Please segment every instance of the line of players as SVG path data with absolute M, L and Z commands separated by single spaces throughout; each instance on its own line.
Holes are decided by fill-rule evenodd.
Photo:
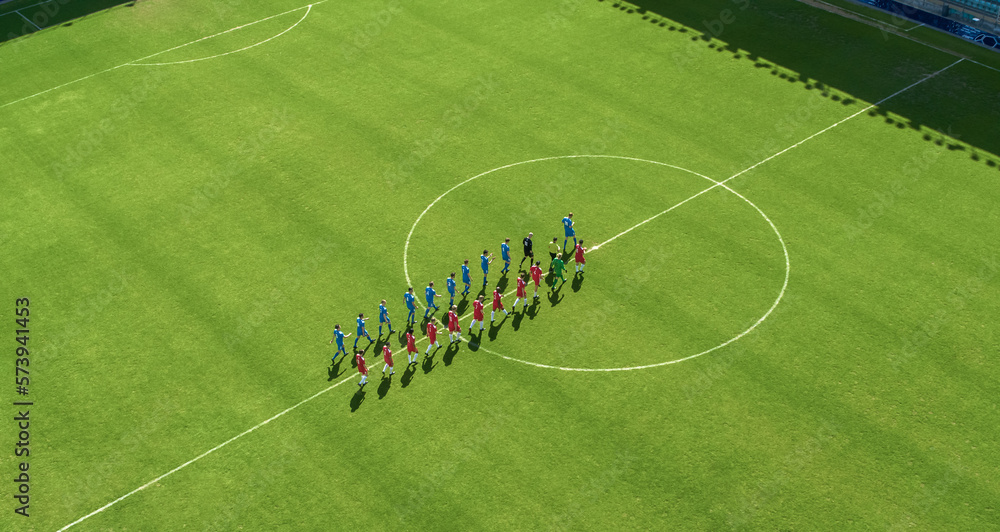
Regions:
M 570 237 L 574 242 L 576 273 L 582 273 L 584 269 L 586 247 L 576 238 L 572 211 L 562 221 L 566 238 L 561 249 L 555 236 L 548 247 L 551 259 L 548 271 L 553 274 L 552 292 L 556 290 L 557 282 L 566 283 L 564 272 L 566 265 L 562 258 Z M 429 343 L 425 355 L 429 354 L 432 348 L 440 348 L 437 338 L 439 321 L 430 314 L 431 309 L 440 310 L 434 300 L 442 296 L 437 294 L 432 280 L 424 291 L 427 304 L 425 315 L 427 336 Z M 462 332 L 455 302 L 457 288 L 456 272 L 452 272 L 447 281 L 447 288 L 451 298 L 447 315 L 449 343 L 460 342 Z M 415 296 L 411 286 L 403 296 L 408 310 L 406 338 L 408 364 L 416 364 L 419 353 L 415 345 L 416 341 L 411 324 L 416 325 L 415 313 L 416 309 Z M 523 239 L 524 256 L 519 264 L 519 269 L 527 259 L 530 266 L 528 273 L 535 287 L 532 299 L 537 299 L 542 277 L 541 261 L 534 261 L 533 232 Z M 357 351 L 357 342 L 362 337 L 368 338 L 370 346 L 374 341 L 366 331 L 364 313 L 359 313 L 357 320 L 356 336 L 353 348 L 359 373 L 363 376 L 358 384 L 362 388 L 367 382 L 368 370 L 362 351 Z M 473 317 L 468 334 L 471 338 L 475 324 L 479 324 L 480 336 L 484 328 L 484 294 L 472 301 Z M 521 269 L 517 277 L 516 299 L 512 308 L 515 312 L 518 304 L 523 298 L 522 312 L 526 311 L 528 304 L 525 275 Z M 330 343 L 337 342 L 338 350 L 332 359 L 333 365 L 341 353 L 347 355 L 343 340 L 351 335 L 342 332 L 338 323 Z M 379 305 L 379 338 L 381 338 L 383 325 L 389 327 L 389 334 L 396 332 L 392 327 L 384 298 Z M 484 292 L 488 282 L 489 267 L 495 257 L 485 248 L 481 257 Z M 506 238 L 501 245 L 501 257 L 505 264 L 500 274 L 506 275 L 510 270 L 511 260 L 509 243 L 511 238 Z M 492 324 L 497 310 L 509 315 L 502 302 L 502 297 L 497 286 L 493 292 L 491 319 Z M 388 341 L 382 348 L 384 361 L 383 376 L 388 369 L 390 376 L 394 374 L 392 354 Z M 465 260 L 461 267 L 464 286 L 463 297 L 469 294 L 471 287 L 469 260 Z

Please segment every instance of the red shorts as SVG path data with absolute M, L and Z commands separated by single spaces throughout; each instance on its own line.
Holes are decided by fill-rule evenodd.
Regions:
M 484 320 L 484 316 L 482 312 L 476 312 L 478 313 L 474 313 L 474 321 L 478 321 L 482 322 Z
M 368 373 L 368 368 L 363 364 L 358 365 L 358 370 L 361 375 L 365 375 L 365 377 Z
M 460 332 L 461 328 L 458 319 L 451 319 L 448 324 L 448 328 L 450 333 L 456 332 Z
M 493 306 L 493 310 L 502 309 L 504 308 L 502 302 L 500 301 L 494 301 Z
M 392 357 L 391 355 L 384 355 L 384 359 L 385 363 L 389 365 L 389 366 L 393 366 L 393 362 Z

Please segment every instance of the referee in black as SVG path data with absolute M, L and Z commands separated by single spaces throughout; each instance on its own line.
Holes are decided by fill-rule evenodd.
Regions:
M 534 255 L 533 252 L 533 243 L 532 241 L 533 233 L 529 232 L 528 236 L 523 239 L 523 247 L 524 257 L 519 264 L 519 271 L 523 264 L 524 260 L 529 259 L 529 267 L 533 262 Z

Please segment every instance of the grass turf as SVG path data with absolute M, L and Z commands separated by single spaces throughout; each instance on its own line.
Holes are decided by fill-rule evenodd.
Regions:
M 7 194 L 1 200 L 6 298 L 32 297 L 33 516 L 26 520 L 6 511 L 4 526 L 41 530 L 61 527 L 344 378 L 349 381 L 79 525 L 79 529 L 470 528 L 987 528 L 997 526 L 996 327 L 983 317 L 997 315 L 995 184 L 993 72 L 965 62 L 730 182 L 771 218 L 788 245 L 792 275 L 783 301 L 760 327 L 726 348 L 677 365 L 624 373 L 569 373 L 509 362 L 485 350 L 546 364 L 599 367 L 654 363 L 687 356 L 724 342 L 753 323 L 776 298 L 785 277 L 781 245 L 762 217 L 732 194 L 717 188 L 592 253 L 586 277 L 484 335 L 482 348 L 443 349 L 419 367 L 387 382 L 374 378 L 362 396 L 348 361 L 330 369 L 329 335 L 335 321 L 353 333 L 353 316 L 364 311 L 374 334 L 378 300 L 386 298 L 398 327 L 403 319 L 403 246 L 414 220 L 438 195 L 471 176 L 515 162 L 567 154 L 623 155 L 674 164 L 720 181 L 954 62 L 956 58 L 792 1 L 752 2 L 716 40 L 704 41 L 692 21 L 717 17 L 730 1 L 656 7 L 665 20 L 620 9 L 610 2 L 508 3 L 482 7 L 460 2 L 317 4 L 296 29 L 262 46 L 208 61 L 162 67 L 115 66 L 303 5 L 246 1 L 224 3 L 144 2 L 0 46 L 5 71 L 0 142 Z M 711 185 L 685 172 L 637 161 L 562 159 L 501 169 L 455 190 L 429 211 L 413 234 L 407 263 L 417 294 L 430 278 L 444 294 L 444 278 L 468 257 L 479 288 L 477 256 L 509 235 L 517 262 L 520 237 L 533 230 L 540 258 L 566 211 L 574 211 L 581 238 L 599 243 Z M 225 53 L 273 37 L 303 17 L 303 9 L 156 57 L 178 62 Z M 114 70 L 11 105 L 4 104 L 106 69 Z M 382 358 L 369 348 L 368 365 L 377 376 Z

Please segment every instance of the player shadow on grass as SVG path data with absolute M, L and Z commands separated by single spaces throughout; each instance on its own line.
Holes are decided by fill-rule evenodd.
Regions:
M 333 380 L 341 375 L 342 373 L 340 365 L 344 358 L 340 358 L 337 363 L 331 365 L 328 369 L 328 382 Z
M 388 392 L 391 387 L 392 375 L 384 375 L 381 380 L 378 389 L 377 388 L 378 399 L 382 399 L 386 396 Z
M 459 341 L 448 345 L 442 358 L 443 363 L 447 366 L 451 365 L 460 347 L 462 341 Z
M 470 304 L 467 296 L 462 298 L 457 305 L 457 315 L 461 316 L 465 314 L 466 309 L 468 308 Z
M 548 300 L 553 307 L 557 305 L 561 302 L 564 297 L 561 294 L 561 288 L 566 283 L 563 283 L 559 285 L 559 287 L 554 290 L 550 290 L 547 295 Z
M 353 412 L 357 411 L 365 399 L 366 393 L 363 389 L 359 389 L 352 397 L 350 404 L 352 413 Z
M 408 364 L 406 368 L 402 374 L 400 381 L 401 388 L 406 388 L 412 381 L 417 369 L 417 364 Z
M 487 336 L 491 342 L 495 340 L 499 332 L 503 325 L 509 317 L 509 314 L 505 315 L 501 321 L 496 323 L 492 322 L 490 323 L 489 330 Z
M 527 308 L 522 307 L 523 311 L 517 313 L 516 308 L 512 313 L 513 318 L 512 319 L 511 326 L 514 331 L 519 331 L 522 321 L 527 313 Z
M 496 288 L 501 294 L 504 293 L 508 285 L 508 279 L 506 275 L 504 275 L 498 280 Z
M 572 282 L 571 287 L 574 292 L 579 292 L 582 286 L 585 279 L 584 275 L 581 273 L 577 273 L 579 274 L 574 275 Z
M 424 356 L 423 363 L 422 361 L 421 366 L 425 374 L 430 373 L 437 364 L 434 360 L 434 356 L 440 348 L 437 348 L 429 354 Z

